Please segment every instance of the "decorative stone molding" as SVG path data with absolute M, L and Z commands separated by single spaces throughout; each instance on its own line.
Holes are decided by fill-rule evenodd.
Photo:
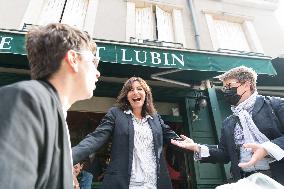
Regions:
M 215 0 L 213 1 L 225 2 L 223 3 L 233 4 L 241 6 L 255 8 L 269 10 L 273 11 L 276 10 L 279 4 L 279 0 Z

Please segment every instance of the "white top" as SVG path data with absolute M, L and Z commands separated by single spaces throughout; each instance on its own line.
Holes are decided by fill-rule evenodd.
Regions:
M 149 118 L 154 119 L 148 115 L 144 118 L 140 119 L 135 118 L 135 117 L 131 110 L 129 110 L 124 112 L 124 113 L 132 115 L 133 124 L 134 128 L 134 140 L 133 157 L 131 174 L 130 181 L 129 189 L 157 189 L 157 169 L 156 158 L 154 149 L 153 134 L 150 126 L 147 120 Z
M 71 167 L 73 167 L 72 151 L 71 145 L 70 136 L 68 125 L 66 121 L 67 115 L 67 111 L 63 110 L 63 112 L 65 120 L 65 125 L 66 129 L 67 133 L 66 131 L 67 134 L 68 144 L 70 152 Z

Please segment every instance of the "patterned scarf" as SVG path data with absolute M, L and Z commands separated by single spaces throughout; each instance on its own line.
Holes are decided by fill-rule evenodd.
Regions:
M 239 117 L 240 122 L 243 129 L 244 139 L 244 143 L 257 143 L 261 144 L 270 140 L 262 133 L 261 133 L 255 124 L 252 119 L 252 115 L 251 115 L 254 105 L 256 101 L 256 98 L 258 94 L 257 92 L 254 92 L 250 97 L 243 102 L 241 103 L 237 106 L 232 106 L 231 109 L 234 115 Z

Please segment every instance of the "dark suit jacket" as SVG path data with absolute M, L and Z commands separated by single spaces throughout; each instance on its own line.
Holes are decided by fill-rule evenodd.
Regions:
M 112 189 L 116 188 L 123 189 L 128 189 L 131 175 L 134 141 L 134 132 L 133 123 L 131 115 L 126 114 L 120 109 L 116 107 L 110 109 L 94 132 L 90 134 L 76 146 L 72 148 L 74 164 L 82 160 L 90 154 L 97 151 L 102 145 L 106 143 L 108 139 L 112 136 L 111 160 L 104 177 L 102 188 L 105 189 Z M 170 189 L 172 188 L 165 161 L 162 153 L 163 149 L 163 143 L 168 142 L 172 138 L 178 137 L 162 120 L 159 115 L 154 115 L 153 119 L 147 118 L 153 134 L 154 146 L 157 164 L 158 189 Z
M 266 135 L 266 137 L 281 148 L 284 149 L 284 134 L 280 132 L 280 129 L 284 127 L 284 100 L 279 98 L 270 98 L 266 101 L 264 96 L 258 96 L 255 104 L 253 109 L 252 118 L 257 127 L 258 127 L 259 131 Z M 204 162 L 213 162 L 226 163 L 231 162 L 231 172 L 235 181 L 241 178 L 240 172 L 241 170 L 238 166 L 239 161 L 238 148 L 235 144 L 234 139 L 234 129 L 237 121 L 236 117 L 231 115 L 224 120 L 222 129 L 221 134 L 220 142 L 218 148 L 210 147 L 209 148 L 210 157 L 201 159 Z M 272 177 L 277 181 L 284 185 L 284 157 L 282 160 L 271 163 L 270 166 L 272 173 Z
M 1 106 L 0 117 L 0 188 L 7 189 L 30 189 L 34 188 L 39 189 L 68 189 L 72 188 L 72 166 L 70 157 L 70 153 L 65 122 L 58 95 L 54 88 L 49 84 L 45 82 L 32 80 L 17 83 L 0 88 L 0 108 Z

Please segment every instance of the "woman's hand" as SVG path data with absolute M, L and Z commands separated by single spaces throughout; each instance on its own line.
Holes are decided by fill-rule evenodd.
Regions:
M 73 166 L 73 188 L 76 189 L 80 189 L 79 183 L 77 177 L 79 174 L 82 168 L 82 165 L 79 163 L 77 163 L 77 164 Z
M 79 163 L 77 163 L 77 164 L 73 166 L 73 175 L 75 175 L 77 177 L 80 173 L 82 169 L 83 165 Z
M 195 142 L 191 139 L 183 135 L 180 135 L 181 139 L 177 140 L 173 139 L 171 139 L 171 143 L 179 147 L 187 149 L 195 152 L 199 152 L 199 147 L 197 143 L 193 143 Z

